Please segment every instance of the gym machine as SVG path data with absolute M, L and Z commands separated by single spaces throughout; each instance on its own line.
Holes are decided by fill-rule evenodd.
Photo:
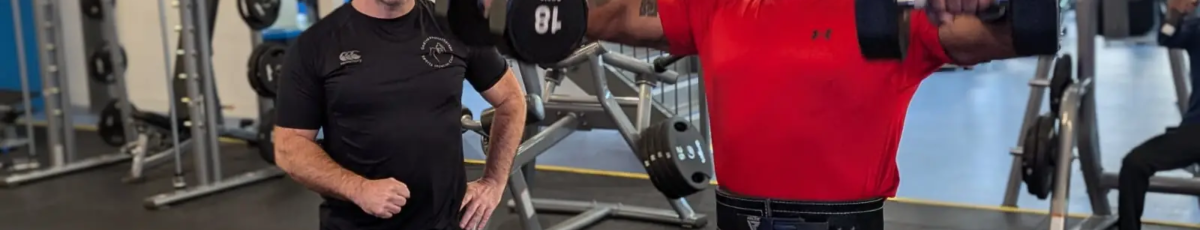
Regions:
M 534 125 L 545 127 L 534 135 L 528 138 L 519 146 L 508 183 L 508 188 L 512 198 L 507 204 L 519 214 L 521 224 L 525 230 L 558 229 L 581 229 L 609 217 L 643 220 L 653 222 L 674 224 L 690 228 L 701 228 L 707 224 L 707 216 L 694 211 L 683 197 L 668 200 L 673 210 L 658 209 L 618 203 L 606 203 L 595 201 L 577 201 L 531 198 L 526 176 L 522 168 L 542 153 L 575 131 L 595 129 L 617 129 L 635 152 L 640 148 L 637 143 L 642 131 L 651 125 L 652 100 L 650 90 L 657 81 L 672 85 L 681 79 L 674 71 L 656 70 L 655 66 L 640 60 L 605 50 L 600 43 L 590 43 L 575 51 L 571 56 L 553 65 L 543 66 L 550 69 L 545 78 L 547 85 L 542 89 L 537 73 L 529 74 L 522 70 L 522 76 L 527 93 L 541 100 L 542 107 L 545 117 Z M 569 67 L 577 67 L 593 74 L 597 95 L 593 98 L 558 95 L 553 93 L 565 76 L 563 70 Z M 614 97 L 608 87 L 605 67 L 613 67 L 637 73 L 638 98 L 626 98 Z M 537 217 L 538 211 L 579 214 L 550 228 L 543 228 Z M 469 114 L 465 114 L 462 120 L 464 129 L 476 132 L 484 137 L 486 147 L 486 125 L 473 120 Z M 636 106 L 637 110 L 632 117 L 621 108 L 629 105 Z M 661 63 L 666 65 L 674 60 Z
M 74 114 L 70 105 L 69 95 L 71 91 L 66 83 L 67 75 L 64 67 L 67 58 L 63 52 L 63 36 L 59 13 L 60 4 L 67 2 L 50 0 L 34 0 L 33 4 L 35 20 L 38 27 L 37 35 L 41 66 L 41 76 L 43 84 L 42 97 L 45 101 L 47 125 L 47 140 L 49 152 L 49 167 L 10 175 L 0 180 L 0 185 L 12 186 L 77 172 L 130 159 L 130 155 L 120 153 L 101 155 L 84 159 L 76 159 L 76 154 L 73 118 Z M 14 11 L 18 49 L 22 70 L 24 67 L 23 44 L 19 13 Z M 101 4 L 111 12 L 111 0 L 105 0 L 106 4 Z M 18 1 L 12 0 L 13 8 L 18 8 Z M 27 72 L 20 77 L 28 82 Z M 25 110 L 30 111 L 29 103 L 26 103 Z M 115 34 L 110 34 L 109 39 L 115 39 Z M 30 96 L 24 95 L 24 100 L 28 101 Z M 119 75 L 123 69 L 115 69 Z M 31 149 L 30 153 L 36 152 Z
M 1118 177 L 1116 173 L 1105 172 L 1101 164 L 1096 116 L 1095 87 L 1095 38 L 1098 34 L 1097 15 L 1098 0 L 1077 0 L 1076 22 L 1078 33 L 1077 79 L 1073 79 L 1071 73 L 1071 59 L 1068 55 L 1053 61 L 1050 57 L 1040 57 L 1035 78 L 1030 82 L 1031 92 L 1017 148 L 1012 149 L 1014 157 L 1003 206 L 1016 207 L 1021 181 L 1025 181 L 1029 191 L 1043 200 L 1052 193 L 1050 212 L 1050 229 L 1065 229 L 1071 166 L 1077 155 L 1093 214 L 1071 229 L 1108 229 L 1116 224 L 1118 218 L 1112 211 L 1107 192 L 1117 187 Z M 1149 191 L 1153 192 L 1192 195 L 1200 195 L 1200 179 L 1156 176 L 1150 179 Z M 1169 55 L 1180 111 L 1186 111 L 1188 95 L 1181 54 L 1178 50 L 1171 50 Z M 1051 113 L 1038 115 L 1044 91 L 1049 88 Z M 1054 66 L 1054 77 L 1046 77 L 1052 62 Z
M 187 94 L 171 105 L 187 113 L 180 114 L 179 122 L 170 122 L 172 129 L 182 126 L 190 130 L 190 134 L 171 133 L 177 139 L 182 135 L 188 135 L 194 157 L 197 185 L 153 196 L 147 198 L 144 204 L 146 208 L 153 209 L 180 202 L 193 199 L 238 187 L 282 176 L 283 172 L 275 167 L 268 167 L 229 177 L 223 177 L 218 136 L 231 134 L 232 129 L 222 129 L 220 105 L 216 93 L 212 70 L 211 34 L 219 0 L 179 0 L 176 6 L 181 12 L 181 25 L 176 26 L 181 41 L 180 48 L 175 53 L 177 57 L 175 74 L 173 74 L 171 92 L 182 89 Z M 244 140 L 252 140 L 255 135 L 251 134 Z M 161 15 L 166 7 L 160 6 Z M 177 173 L 181 162 L 177 160 Z

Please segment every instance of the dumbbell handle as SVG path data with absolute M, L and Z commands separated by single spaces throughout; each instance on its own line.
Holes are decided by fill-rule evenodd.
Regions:
M 986 22 L 996 21 L 1004 17 L 1007 10 L 1008 0 L 997 0 L 988 8 L 984 12 L 980 12 L 977 16 L 982 20 Z M 895 0 L 900 7 L 920 9 L 924 8 L 928 5 L 927 0 Z

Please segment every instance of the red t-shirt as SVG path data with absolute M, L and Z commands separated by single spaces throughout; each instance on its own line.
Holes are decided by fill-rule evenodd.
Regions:
M 723 188 L 745 195 L 782 199 L 817 201 L 844 201 L 894 196 L 899 180 L 895 159 L 909 102 L 921 81 L 949 61 L 939 41 L 937 29 L 922 12 L 913 12 L 910 27 L 912 39 L 904 60 L 865 61 L 860 52 L 856 35 L 854 1 L 752 0 L 658 0 L 660 16 L 672 55 L 699 55 L 704 72 L 717 177 Z

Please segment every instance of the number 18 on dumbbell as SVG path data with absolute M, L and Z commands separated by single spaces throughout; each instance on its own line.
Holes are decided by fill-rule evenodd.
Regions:
M 557 62 L 567 57 L 581 44 L 586 32 L 588 7 L 585 0 L 437 0 L 435 8 L 437 15 L 447 18 L 455 35 L 470 45 L 493 45 L 518 60 L 538 64 L 548 64 Z M 491 7 L 484 12 L 485 1 L 490 1 Z

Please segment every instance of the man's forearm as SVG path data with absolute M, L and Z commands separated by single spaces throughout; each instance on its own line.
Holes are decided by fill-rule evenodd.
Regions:
M 939 37 L 942 47 L 950 58 L 957 64 L 970 65 L 993 60 L 1011 58 L 1017 56 L 1012 39 L 1012 28 L 1007 22 L 995 23 L 985 22 L 974 16 L 956 16 L 952 21 L 941 24 L 938 28 Z
M 485 179 L 495 180 L 499 183 L 506 183 L 523 134 L 526 114 L 526 104 L 523 98 L 513 97 L 500 104 L 496 105 L 496 112 L 490 132 L 488 150 L 486 160 L 486 168 L 484 174 Z
M 633 46 L 654 48 L 667 51 L 668 45 L 659 16 L 657 0 L 589 0 L 588 26 L 587 37 L 591 39 L 607 41 Z
M 296 181 L 315 191 L 324 195 L 336 197 L 347 201 L 357 186 L 366 180 L 366 179 L 342 167 L 332 160 L 314 141 L 299 137 L 285 137 L 275 142 L 276 150 L 276 164 L 291 176 Z

